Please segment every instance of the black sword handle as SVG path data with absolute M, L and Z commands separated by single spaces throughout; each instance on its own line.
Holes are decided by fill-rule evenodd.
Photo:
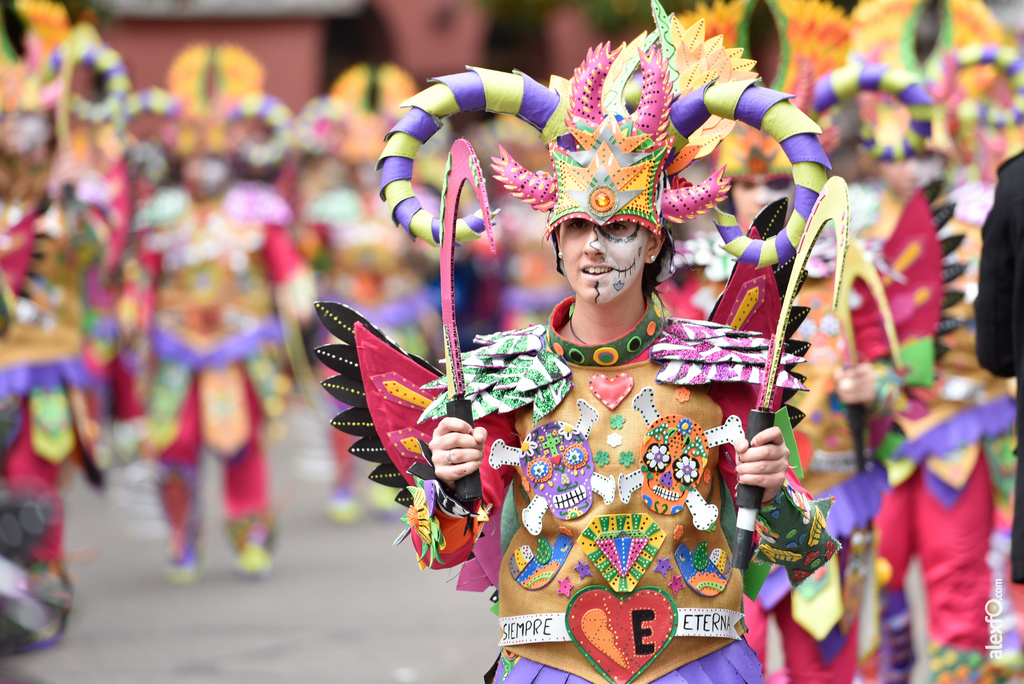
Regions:
M 461 478 L 455 482 L 454 491 L 456 498 L 461 502 L 473 502 L 482 499 L 482 489 L 480 473 L 479 469 Z M 473 425 L 472 404 L 471 400 L 463 399 L 455 399 L 447 403 L 447 416 L 463 420 L 472 427 Z
M 864 472 L 866 469 L 865 432 L 866 428 L 866 409 L 864 405 L 860 404 L 852 404 L 847 406 L 847 411 L 849 423 L 852 435 L 857 468 L 858 472 Z
M 753 555 L 754 531 L 756 516 L 764 496 L 764 487 L 740 484 L 737 487 L 737 519 L 733 566 L 742 571 L 746 571 Z M 746 429 L 748 444 L 757 434 L 774 426 L 775 417 L 772 412 L 754 409 L 750 412 Z

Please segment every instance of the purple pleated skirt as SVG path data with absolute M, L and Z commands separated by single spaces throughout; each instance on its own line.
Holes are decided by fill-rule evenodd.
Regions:
M 748 645 L 745 640 L 741 639 L 659 678 L 652 684 L 762 684 L 762 669 L 755 653 Z M 500 662 L 494 680 L 495 684 L 588 684 L 587 680 L 550 666 L 546 666 L 520 656 L 511 671 L 506 674 Z

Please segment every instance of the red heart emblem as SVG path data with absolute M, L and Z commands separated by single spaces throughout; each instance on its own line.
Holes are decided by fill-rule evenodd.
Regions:
M 612 411 L 627 397 L 634 387 L 634 380 L 628 373 L 620 373 L 610 379 L 602 373 L 595 373 L 589 381 L 589 388 L 593 395 Z
M 613 684 L 628 684 L 635 681 L 672 639 L 676 632 L 678 613 L 669 595 L 659 588 L 649 587 L 639 589 L 625 597 L 621 597 L 599 586 L 591 586 L 577 593 L 570 602 L 566 614 L 567 629 L 574 643 L 595 667 Z

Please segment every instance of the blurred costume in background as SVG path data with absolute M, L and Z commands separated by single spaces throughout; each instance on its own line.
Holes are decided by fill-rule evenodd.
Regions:
M 917 231 L 903 237 L 917 239 L 913 258 L 897 267 L 904 269 L 899 282 L 911 280 L 924 289 L 933 288 L 931 299 L 918 297 L 918 308 L 907 308 L 899 293 L 887 291 L 877 268 L 891 274 L 889 249 L 902 247 L 903 243 L 868 245 L 856 233 L 848 250 L 844 283 L 849 283 L 834 314 L 825 308 L 829 295 L 818 279 L 835 269 L 837 245 L 826 240 L 818 241 L 808 266 L 809 278 L 798 299 L 810 312 L 798 331 L 809 340 L 807 382 L 812 391 L 793 400 L 797 407 L 808 416 L 796 433 L 807 489 L 816 495 L 830 494 L 838 500 L 829 521 L 829 531 L 845 543 L 839 561 L 819 571 L 811 582 L 786 597 L 767 583 L 756 605 L 749 606 L 748 621 L 764 649 L 766 626 L 759 612 L 779 601 L 775 616 L 782 631 L 791 681 L 854 681 L 862 657 L 875 643 L 860 643 L 864 635 L 877 633 L 876 562 L 874 521 L 888 486 L 885 468 L 874 460 L 896 413 L 906 405 L 903 345 L 923 334 L 928 344 L 940 317 L 941 256 L 926 202 L 923 216 L 913 214 Z M 827 73 L 818 80 L 811 108 L 824 120 L 835 105 L 854 98 L 861 91 L 898 94 L 903 108 L 912 106 L 926 124 L 930 120 L 932 102 L 919 79 L 909 73 L 876 64 L 856 62 Z M 838 369 L 866 362 L 873 364 L 873 399 L 869 405 L 847 406 L 839 399 L 834 378 Z M 862 136 L 861 144 L 883 159 L 891 158 L 892 150 L 883 139 Z M 914 140 L 910 153 L 923 151 L 927 125 Z M 859 221 L 859 200 L 851 199 L 851 224 Z
M 102 101 L 91 103 L 75 94 L 71 101 L 72 127 L 72 150 L 77 162 L 91 171 L 86 188 L 97 204 L 103 206 L 110 231 L 105 239 L 102 257 L 84 275 L 85 306 L 84 313 L 85 331 L 84 358 L 90 371 L 102 381 L 94 398 L 96 417 L 101 426 L 96 455 L 99 466 L 106 468 L 115 454 L 137 455 L 144 419 L 144 404 L 137 390 L 135 359 L 124 345 L 120 313 L 125 297 L 133 293 L 125 291 L 125 274 L 131 228 L 132 200 L 126 155 L 126 128 L 131 87 L 125 65 L 119 54 L 108 46 L 92 43 L 81 47 L 71 57 L 76 63 L 93 68 L 108 94 Z M 65 55 L 59 50 L 53 61 L 58 69 Z M 111 102 L 118 108 L 111 111 Z
M 551 245 L 538 236 L 535 229 L 536 215 L 530 207 L 517 199 L 513 193 L 517 186 L 499 184 L 488 196 L 495 215 L 496 244 L 503 277 L 500 298 L 500 329 L 516 329 L 545 322 L 552 308 L 571 293 L 563 276 L 550 268 L 555 256 Z M 474 129 L 467 137 L 477 149 L 497 150 L 499 145 L 528 168 L 540 167 L 549 160 L 547 150 L 534 143 L 535 131 L 525 122 L 516 118 L 496 116 Z M 486 259 L 489 254 L 478 248 L 473 255 L 475 260 Z M 473 242 L 473 247 L 482 246 L 482 242 Z
M 856 241 L 849 246 L 850 271 L 842 275 L 846 285 L 836 312 L 831 311 L 832 283 L 843 252 L 830 231 L 817 241 L 807 264 L 808 276 L 797 297 L 799 327 L 796 336 L 810 343 L 807 366 L 801 368 L 809 392 L 796 394 L 790 402 L 805 417 L 794 432 L 803 472 L 802 483 L 812 496 L 837 500 L 828 520 L 828 530 L 844 547 L 837 560 L 819 568 L 809 580 L 793 591 L 783 573 L 772 571 L 755 601 L 744 601 L 749 643 L 766 665 L 768 617 L 773 614 L 781 633 L 786 668 L 771 679 L 795 682 L 852 682 L 858 669 L 861 598 L 874 576 L 872 522 L 887 486 L 884 468 L 867 461 L 875 445 L 866 438 L 864 420 L 852 420 L 836 392 L 835 374 L 839 369 L 863 362 L 873 363 L 876 387 L 874 404 L 858 408 L 873 423 L 887 420 L 902 396 L 902 379 L 895 370 L 890 347 L 899 345 L 886 335 L 887 304 L 883 293 L 871 292 L 861 278 L 864 258 Z M 795 95 L 793 102 L 804 112 L 814 112 L 815 80 L 845 64 L 850 24 L 842 8 L 829 2 L 810 1 L 766 4 L 780 40 L 773 84 Z M 753 223 L 761 235 L 772 234 L 786 218 L 788 202 L 793 196 L 792 167 L 784 149 L 773 139 L 753 127 L 738 127 L 715 151 L 731 182 L 730 196 L 739 226 L 746 231 Z M 720 247 L 703 235 L 686 240 L 681 251 L 688 261 L 703 268 L 684 284 L 692 308 L 712 307 L 730 275 Z M 708 25 L 728 36 L 741 36 L 749 44 L 757 2 L 737 0 L 718 6 Z M 834 146 L 837 130 L 826 126 L 821 141 L 826 150 Z
M 904 203 L 891 174 L 881 174 L 885 183 L 851 188 L 851 200 L 861 211 L 854 218 L 865 240 L 884 243 L 880 265 L 897 321 L 917 315 L 941 296 L 942 321 L 932 333 L 920 328 L 916 342 L 901 338 L 910 402 L 897 416 L 898 430 L 888 436 L 883 450 L 893 491 L 884 501 L 878 521 L 881 557 L 890 563 L 892 575 L 883 592 L 879 680 L 886 682 L 909 682 L 913 658 L 909 610 L 904 591 L 904 579 L 911 556 L 919 555 L 927 589 L 930 681 L 986 681 L 993 675 L 989 668 L 989 630 L 984 609 L 992 591 L 992 577 L 1004 574 L 1005 551 L 991 556 L 994 502 L 1008 499 L 1006 471 L 1012 471 L 1010 448 L 1014 409 L 1005 384 L 977 366 L 972 303 L 977 290 L 980 227 L 991 201 L 991 188 L 976 183 L 992 175 L 992 137 L 983 122 L 958 121 L 958 103 L 981 96 L 995 79 L 983 69 L 957 75 L 957 67 L 980 62 L 994 63 L 995 49 L 969 45 L 987 42 L 1005 44 L 1009 37 L 984 3 L 965 0 L 928 4 L 873 0 L 856 7 L 851 47 L 856 54 L 923 75 L 938 101 L 951 110 L 938 118 L 933 149 L 947 154 L 954 186 L 941 203 L 927 204 L 939 195 L 938 186 Z M 929 287 L 908 272 L 920 258 L 923 245 L 936 243 L 925 234 L 911 237 L 928 223 L 934 223 L 944 264 L 941 288 Z M 898 142 L 890 166 L 924 186 L 931 176 L 941 178 L 942 156 L 900 162 Z M 883 101 L 860 110 L 879 140 L 908 124 L 897 121 Z M 938 29 L 931 52 L 920 56 L 922 15 L 938 10 Z M 1007 629 L 1006 660 L 1019 659 L 1019 632 Z M 907 149 L 924 124 L 915 110 L 902 146 Z
M 421 245 L 414 245 L 393 230 L 387 208 L 379 198 L 374 167 L 380 141 L 397 121 L 402 103 L 417 92 L 412 76 L 392 63 L 375 66 L 362 62 L 349 68 L 337 78 L 329 93 L 309 102 L 295 122 L 296 141 L 305 155 L 298 184 L 296 229 L 301 250 L 317 272 L 319 298 L 343 301 L 378 323 L 386 333 L 414 354 L 431 356 L 430 339 L 438 339 L 440 327 L 433 290 L 427 286 L 436 273 L 436 263 Z M 338 523 L 352 522 L 361 513 L 356 483 L 356 459 L 348 452 L 354 440 L 333 429 L 331 442 L 335 457 L 335 482 L 327 514 Z M 395 508 L 387 489 L 372 485 L 370 493 L 375 506 L 394 512 Z M 443 166 L 431 168 L 439 178 L 443 173 Z
M 313 298 L 311 279 L 287 231 L 293 216 L 286 202 L 265 183 L 235 180 L 233 164 L 274 164 L 286 150 L 287 119 L 282 121 L 282 104 L 263 93 L 264 69 L 252 55 L 237 46 L 196 44 L 177 55 L 168 72 L 168 92 L 179 101 L 174 151 L 181 164 L 181 184 L 159 188 L 135 214 L 139 257 L 147 278 L 148 306 L 141 319 L 148 332 L 154 367 L 148 402 L 148 443 L 161 462 L 161 494 L 171 533 L 167 578 L 175 582 L 194 582 L 200 571 L 200 452 L 207 447 L 224 464 L 224 506 L 237 571 L 244 576 L 263 577 L 271 571 L 274 528 L 269 472 L 262 431 L 266 420 L 282 416 L 290 383 L 280 368 L 284 325 L 299 318 L 299 303 Z
M 517 116 L 531 125 L 549 146 L 554 173 L 529 171 L 500 147 L 492 169 L 511 194 L 548 216 L 543 234 L 578 216 L 601 225 L 622 219 L 666 238 L 660 254 L 640 269 L 660 283 L 670 276 L 675 255 L 669 227 L 707 211 L 723 200 L 728 186 L 718 171 L 693 187 L 680 174 L 693 160 L 708 154 L 738 119 L 778 138 L 794 162 L 796 209 L 786 229 L 762 243 L 741 235 L 733 217 L 718 216 L 730 252 L 742 258 L 713 323 L 668 318 L 656 296 L 649 299 L 645 315 L 627 336 L 598 345 L 586 346 L 558 335 L 574 310 L 572 297 L 556 306 L 547 324 L 477 337 L 478 349 L 461 354 L 474 421 L 489 432 L 481 471 L 483 501 L 459 501 L 436 480 L 422 450 L 453 397 L 438 369 L 394 346 L 370 323 L 342 305 L 320 303 L 321 321 L 343 342 L 317 350 L 323 362 L 339 374 L 324 386 L 359 397 L 353 408 L 334 419 L 336 428 L 362 437 L 352 452 L 381 464 L 375 472 L 399 488 L 421 567 L 452 568 L 463 563 L 458 586 L 482 592 L 496 586 L 502 650 L 488 681 L 516 684 L 545 681 L 648 683 L 678 681 L 760 682 L 762 667 L 740 634 L 744 577 L 732 565 L 729 537 L 734 533 L 734 455 L 731 448 L 754 401 L 782 309 L 779 292 L 788 286 L 789 271 L 771 266 L 794 261 L 804 230 L 827 174 L 827 159 L 817 139 L 817 127 L 779 92 L 755 86 L 750 61 L 715 37 L 705 41 L 703 22 L 685 26 L 653 2 L 657 29 L 616 50 L 605 44 L 592 48 L 570 82 L 555 76 L 546 88 L 524 74 L 478 69 L 444 77 L 409 101 L 410 110 L 390 133 L 381 161 L 382 189 L 395 219 L 413 236 L 429 242 L 470 239 L 489 225 L 475 216 L 457 222 L 447 201 L 440 220 L 422 208 L 409 183 L 416 152 L 448 115 L 478 109 Z M 824 528 L 830 500 L 814 501 L 791 480 L 760 510 L 758 559 L 783 565 L 795 585 L 831 559 L 839 547 Z M 802 346 L 779 337 L 779 390 L 760 388 L 787 431 L 790 413 L 782 401 L 803 385 L 789 372 Z M 634 113 L 626 111 L 622 89 L 636 68 L 642 72 L 643 94 Z M 824 205 L 838 208 L 846 198 L 841 179 L 833 179 Z M 746 589 L 755 592 L 765 564 L 752 564 Z M 480 169 L 471 178 L 482 197 Z M 840 229 L 844 219 L 825 208 Z
M 47 1 L 19 0 L 11 12 L 5 5 L 0 23 L 0 230 L 3 236 L 0 257 L 5 295 L 13 321 L 0 346 L 0 473 L 5 491 L 34 500 L 47 511 L 35 518 L 34 543 L 15 559 L 29 572 L 22 589 L 32 606 L 23 612 L 0 609 L 0 643 L 4 650 L 26 650 L 50 645 L 60 638 L 71 602 L 71 587 L 63 565 L 64 514 L 58 486 L 66 464 L 78 460 L 96 485 L 102 480 L 91 458 L 98 427 L 86 392 L 98 386 L 85 359 L 88 283 L 103 279 L 115 265 L 121 207 L 105 167 L 86 169 L 75 155 L 71 135 L 71 78 L 78 59 L 96 69 L 87 56 L 109 55 L 90 26 L 72 28 L 64 5 Z M 96 123 L 107 124 L 123 106 L 124 87 L 112 89 L 102 103 L 76 102 L 83 110 L 106 112 Z M 107 75 L 126 86 L 123 67 Z M 108 248 L 114 259 L 103 258 Z
M 772 71 L 771 87 L 794 95 L 793 103 L 804 112 L 810 111 L 815 78 L 844 64 L 848 42 L 849 22 L 841 8 L 827 1 L 805 0 L 760 3 L 749 0 L 730 0 L 711 5 L 699 2 L 696 9 L 680 15 L 686 23 L 705 22 L 707 35 L 722 35 L 726 45 L 742 46 L 747 57 L 758 60 L 759 68 Z M 743 230 L 749 230 L 756 213 L 776 200 L 787 196 L 792 202 L 794 189 L 791 177 L 791 165 L 784 151 L 772 138 L 756 128 L 741 124 L 720 142 L 711 158 L 715 166 L 725 166 L 725 176 L 731 180 L 730 197 L 731 210 Z M 710 315 L 731 274 L 733 261 L 722 249 L 716 234 L 694 233 L 680 243 L 678 251 L 688 267 L 679 289 L 666 291 L 666 303 L 675 315 L 685 318 L 705 318 Z M 766 55 L 754 54 L 752 48 L 754 13 L 760 7 L 767 7 L 779 41 L 779 46 L 761 46 Z M 826 130 L 822 138 L 823 147 L 829 152 L 834 132 Z M 777 47 L 777 54 L 772 54 L 772 47 Z

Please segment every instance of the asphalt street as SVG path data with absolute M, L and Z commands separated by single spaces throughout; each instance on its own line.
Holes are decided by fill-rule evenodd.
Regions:
M 213 457 L 205 460 L 205 573 L 195 586 L 169 586 L 160 574 L 165 552 L 153 499 L 140 494 L 146 484 L 135 480 L 131 488 L 114 486 L 104 496 L 75 481 L 67 494 L 67 558 L 77 587 L 69 630 L 57 648 L 0 660 L 0 684 L 277 684 L 296 681 L 304 684 L 477 683 L 496 657 L 497 625 L 486 594 L 454 591 L 454 574 L 417 570 L 410 542 L 395 548 L 391 542 L 404 526 L 395 518 L 368 516 L 347 527 L 329 522 L 323 510 L 329 493 L 329 458 L 324 448 L 325 425 L 307 412 L 292 412 L 288 436 L 274 445 L 272 459 L 280 532 L 275 574 L 268 581 L 242 581 L 233 572 L 218 501 L 221 471 Z

